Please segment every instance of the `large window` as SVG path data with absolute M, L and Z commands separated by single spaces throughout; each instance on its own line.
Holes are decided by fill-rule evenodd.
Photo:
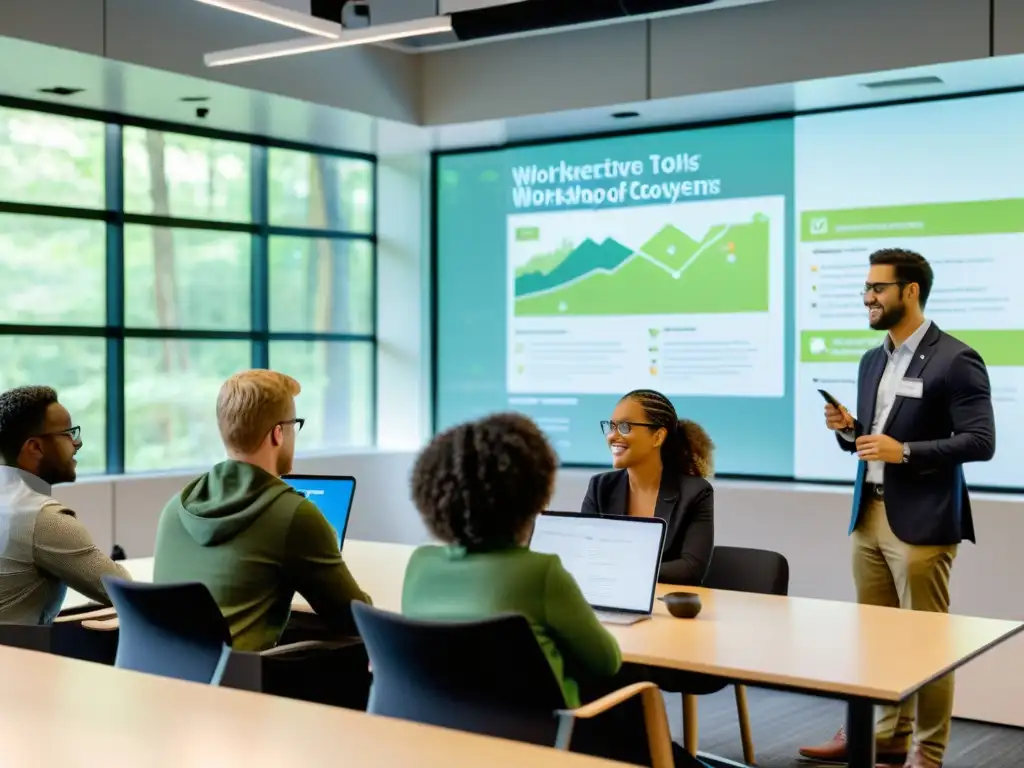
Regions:
M 206 465 L 223 457 L 215 416 L 216 393 L 226 377 L 249 367 L 271 367 L 296 377 L 304 387 L 297 408 L 307 425 L 299 437 L 299 452 L 370 445 L 374 436 L 375 312 L 374 159 L 302 147 L 281 147 L 247 138 L 144 123 L 120 124 L 27 109 L 0 105 L 0 390 L 24 384 L 52 384 L 83 430 L 80 470 L 97 473 L 157 471 Z

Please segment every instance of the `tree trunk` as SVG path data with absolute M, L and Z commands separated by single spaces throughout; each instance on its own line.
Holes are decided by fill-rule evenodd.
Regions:
M 177 289 L 173 232 L 162 227 L 151 227 L 154 262 L 154 298 L 159 328 L 179 328 Z M 162 132 L 146 130 L 146 140 L 154 215 L 170 216 L 169 190 L 165 164 L 165 140 Z M 187 349 L 177 344 L 176 340 L 166 339 L 162 343 L 162 353 L 160 363 L 160 372 L 165 375 L 188 370 Z M 173 436 L 173 421 L 167 407 L 161 407 L 159 416 L 160 430 L 166 441 L 170 442 Z
M 316 329 L 325 332 L 351 330 L 351 323 L 346 316 L 348 309 L 345 299 L 348 276 L 348 265 L 345 240 L 320 240 L 317 294 L 318 319 Z M 327 380 L 324 395 L 325 426 L 341 445 L 351 444 L 353 435 L 353 394 L 349 372 L 351 361 L 349 345 L 344 343 L 327 343 L 324 364 Z M 316 190 L 316 197 L 311 200 L 311 218 L 315 215 L 319 225 L 337 231 L 346 229 L 347 222 L 341 221 L 340 210 L 338 168 L 327 156 L 315 155 L 313 160 L 311 189 Z

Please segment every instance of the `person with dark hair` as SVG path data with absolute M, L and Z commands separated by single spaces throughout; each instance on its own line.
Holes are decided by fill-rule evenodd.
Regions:
M 619 671 L 622 661 L 617 641 L 599 622 L 572 576 L 564 569 L 557 556 L 532 552 L 527 547 L 535 518 L 544 510 L 552 494 L 557 465 L 555 453 L 538 427 L 526 417 L 514 414 L 499 414 L 474 422 L 463 424 L 438 435 L 417 458 L 412 475 L 412 498 L 430 532 L 443 546 L 422 546 L 413 553 L 406 570 L 402 601 L 402 613 L 421 619 L 482 619 L 505 611 L 523 613 L 530 621 L 571 708 L 581 705 L 578 685 L 566 671 L 573 668 L 591 676 L 609 678 Z
M 430 532 L 442 545 L 421 546 L 413 553 L 406 569 L 402 598 L 402 614 L 418 619 L 450 621 L 482 620 L 503 613 L 520 613 L 528 620 L 571 709 L 636 679 L 622 679 L 622 658 L 616 639 L 601 625 L 576 582 L 555 555 L 533 552 L 527 547 L 535 518 L 544 511 L 552 495 L 557 466 L 555 453 L 539 428 L 524 415 L 499 414 L 449 429 L 436 436 L 415 461 L 411 482 L 413 500 Z M 593 720 L 577 723 L 572 745 L 573 750 L 643 764 L 649 760 L 640 702 L 632 700 Z M 676 745 L 676 766 L 700 765 Z
M 660 582 L 700 587 L 709 567 L 714 543 L 714 491 L 708 479 L 713 471 L 713 443 L 704 429 L 694 422 L 679 418 L 672 403 L 664 394 L 651 390 L 635 390 L 620 398 L 610 420 L 600 423 L 612 455 L 613 471 L 596 475 L 591 480 L 580 511 L 586 514 L 623 515 L 663 518 L 666 522 L 666 538 L 659 577 Z
M 950 605 L 949 578 L 960 541 L 976 539 L 962 464 L 992 459 L 995 449 L 995 425 L 990 384 L 985 363 L 974 349 L 942 331 L 922 314 L 933 284 L 933 271 L 924 256 L 909 250 L 893 248 L 873 252 L 863 297 L 871 329 L 888 331 L 881 345 L 866 352 L 860 361 L 856 417 L 844 408 L 828 404 L 824 407 L 825 427 L 834 431 L 840 448 L 859 457 L 849 530 L 853 549 L 852 564 L 858 602 L 897 608 L 947 613 Z M 940 768 L 950 733 L 954 682 L 951 674 L 930 683 L 899 706 L 883 707 L 875 731 L 879 764 L 917 768 Z M 801 755 L 815 761 L 846 762 L 847 738 L 842 728 L 830 742 L 800 749 Z
M 95 547 L 87 529 L 70 509 L 51 497 L 51 485 L 76 481 L 76 455 L 82 445 L 80 428 L 72 423 L 71 417 L 51 387 L 27 386 L 0 393 L 0 622 L 26 624 L 50 624 L 60 611 L 68 586 L 104 606 L 110 603 L 101 579 L 106 574 L 130 580 L 128 572 Z

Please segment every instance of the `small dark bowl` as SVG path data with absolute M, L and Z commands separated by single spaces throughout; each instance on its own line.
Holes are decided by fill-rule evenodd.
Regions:
M 700 613 L 702 606 L 699 595 L 687 592 L 670 592 L 658 598 L 665 604 L 670 614 L 676 618 L 687 619 L 695 618 Z

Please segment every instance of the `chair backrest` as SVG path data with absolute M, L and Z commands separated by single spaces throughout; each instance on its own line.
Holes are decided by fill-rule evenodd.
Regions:
M 715 546 L 713 551 L 710 567 L 702 585 L 706 588 L 738 591 L 752 593 L 782 595 L 788 594 L 789 578 L 789 568 L 788 561 L 782 554 L 769 550 L 724 546 Z
M 368 711 L 372 713 L 515 740 L 551 746 L 555 743 L 558 723 L 555 711 L 566 707 L 564 696 L 527 620 L 519 614 L 507 614 L 472 622 L 433 622 L 415 620 L 376 609 L 362 603 L 352 603 L 353 614 L 372 664 L 373 680 Z
M 122 668 L 202 683 L 219 684 L 230 653 L 231 639 L 227 623 L 208 589 L 201 583 L 155 584 L 132 582 L 105 575 L 102 580 L 118 616 L 119 635 L 115 666 Z

